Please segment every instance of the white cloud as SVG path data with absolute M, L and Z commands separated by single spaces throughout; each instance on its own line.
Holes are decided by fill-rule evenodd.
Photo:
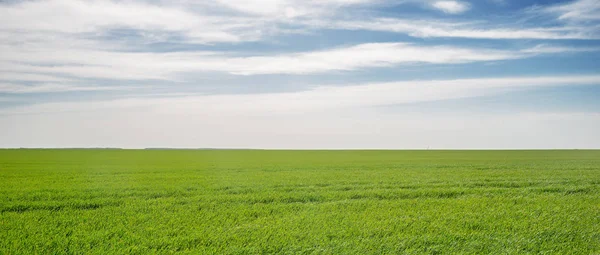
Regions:
M 25 1 L 13 4 L 0 4 L 0 28 L 5 31 L 30 32 L 47 32 L 76 34 L 85 33 L 99 33 L 112 29 L 135 29 L 147 31 L 151 33 L 176 32 L 180 33 L 191 40 L 201 42 L 235 42 L 254 39 L 254 32 L 245 32 L 250 28 L 255 27 L 257 21 L 241 17 L 229 16 L 217 16 L 204 13 L 196 13 L 185 10 L 183 6 L 153 5 L 141 2 L 130 1 L 124 2 L 90 0 L 92 1 L 76 0 L 55 0 L 41 1 Z
M 468 11 L 470 8 L 470 4 L 461 1 L 443 0 L 441 1 L 435 1 L 431 3 L 431 6 L 446 13 L 453 14 L 459 14 Z
M 226 42 L 235 43 L 259 40 L 273 33 L 286 33 L 287 29 L 279 28 L 281 24 L 294 23 L 290 18 L 314 18 L 334 16 L 339 9 L 357 5 L 378 2 L 378 0 L 326 0 L 322 1 L 278 0 L 252 0 L 246 1 L 232 0 L 186 1 L 162 1 L 149 3 L 145 1 L 85 0 L 35 0 L 31 1 L 18 1 L 14 3 L 0 3 L 0 32 L 35 33 L 87 34 L 100 35 L 114 29 L 130 29 L 144 31 L 140 34 L 147 40 L 166 37 L 175 32 L 181 41 L 210 44 Z
M 77 0 L 36 0 L 0 3 L 0 72 L 11 73 L 4 81 L 31 79 L 32 75 L 52 76 L 46 82 L 55 81 L 63 76 L 125 80 L 174 79 L 177 74 L 183 72 L 213 71 L 244 75 L 276 73 L 297 74 L 352 70 L 374 67 L 413 63 L 459 63 L 521 58 L 531 56 L 516 52 L 460 47 L 441 47 L 393 44 L 367 44 L 329 50 L 284 54 L 275 56 L 260 54 L 244 58 L 217 52 L 215 56 L 208 56 L 203 53 L 168 54 L 127 52 L 149 43 L 165 41 L 192 43 L 236 43 L 257 40 L 268 40 L 269 35 L 304 30 L 328 28 L 354 30 L 392 31 L 416 37 L 448 37 L 502 39 L 582 39 L 599 38 L 595 29 L 576 27 L 534 28 L 501 28 L 479 23 L 463 23 L 429 20 L 407 20 L 384 18 L 369 18 L 349 11 L 387 3 L 382 0 L 337 0 L 315 1 L 286 0 L 218 1 L 197 1 L 161 2 Z M 132 42 L 102 39 L 116 29 L 134 29 L 143 38 Z M 452 13 L 464 10 L 469 4 L 459 1 L 425 1 Z M 574 8 L 569 5 L 552 7 L 565 12 Z M 23 73 L 22 79 L 13 75 L 17 73 Z
M 144 37 L 142 42 L 173 40 L 173 36 L 185 42 L 202 43 L 236 43 L 260 40 L 268 40 L 271 35 L 317 29 L 321 27 L 355 28 L 406 33 L 419 37 L 448 37 L 514 39 L 582 39 L 597 38 L 597 29 L 577 27 L 534 28 L 522 28 L 521 24 L 500 26 L 493 24 L 477 26 L 449 21 L 442 22 L 423 19 L 419 21 L 370 18 L 361 14 L 375 6 L 397 3 L 409 3 L 415 1 L 404 1 L 396 2 L 381 0 L 329 0 L 321 1 L 307 0 L 259 0 L 162 1 L 150 3 L 142 1 L 54 0 L 44 1 L 36 0 L 0 4 L 0 38 L 6 43 L 16 35 L 22 41 L 28 42 L 34 37 L 49 37 L 59 41 L 65 37 L 69 38 L 75 35 L 103 35 L 114 29 L 130 29 L 143 31 L 137 34 Z M 597 0 L 581 0 L 574 3 L 550 7 L 545 11 L 562 14 L 560 19 L 592 19 L 597 16 Z M 471 7 L 468 3 L 463 1 L 442 0 L 438 1 L 425 1 L 424 5 L 454 14 L 466 11 Z M 347 17 L 352 17 L 349 23 Z
M 600 38 L 595 30 L 590 30 L 586 28 L 576 27 L 540 28 L 524 28 L 520 27 L 494 28 L 483 26 L 477 23 L 460 23 L 429 20 L 409 20 L 390 18 L 377 18 L 370 20 L 340 20 L 317 24 L 314 25 L 322 25 L 326 27 L 353 30 L 387 31 L 392 32 L 405 33 L 411 36 L 424 38 L 431 37 L 466 38 L 493 39 L 596 39 Z
M 249 75 L 258 74 L 291 73 L 298 74 L 361 69 L 371 67 L 381 67 L 402 64 L 417 64 L 421 63 L 442 64 L 462 63 L 503 60 L 523 57 L 518 53 L 507 51 L 484 49 L 475 49 L 446 46 L 436 46 L 430 47 L 401 43 L 371 43 L 348 47 L 321 51 L 286 55 L 261 57 L 238 58 L 230 60 L 221 68 L 235 74 Z M 218 63 L 210 66 L 218 67 Z
M 0 70 L 0 81 L 27 81 L 50 82 L 62 82 L 69 81 L 69 79 L 64 78 L 55 76 L 40 74 L 25 73 L 11 72 L 1 72 Z
M 543 51 L 541 47 L 521 50 L 500 50 L 480 48 L 470 48 L 451 46 L 422 46 L 404 43 L 369 43 L 352 46 L 307 52 L 243 57 L 221 52 L 181 52 L 171 53 L 125 52 L 59 47 L 55 48 L 10 46 L 5 48 L 7 52 L 0 57 L 0 71 L 38 73 L 49 75 L 65 75 L 84 78 L 121 79 L 126 80 L 160 79 L 177 80 L 177 74 L 195 72 L 217 72 L 241 75 L 276 74 L 308 74 L 356 70 L 378 67 L 385 67 L 410 64 L 454 64 L 506 60 L 532 57 L 543 53 L 575 52 L 580 49 L 564 47 Z
M 330 109 L 354 109 L 375 106 L 423 102 L 493 95 L 509 91 L 543 87 L 558 86 L 593 85 L 600 84 L 600 76 L 563 76 L 529 77 L 494 78 L 391 82 L 387 83 L 373 83 L 349 86 L 318 86 L 314 89 L 297 92 L 257 94 L 211 95 L 171 97 L 167 98 L 134 98 L 109 101 L 78 103 L 51 103 L 0 110 L 0 114 L 21 114 L 72 111 L 85 111 L 109 108 L 119 109 L 133 107 L 151 108 L 156 111 L 172 114 L 180 112 L 192 112 L 200 114 L 247 116 L 262 115 L 266 116 L 299 113 L 312 113 Z
M 541 44 L 534 47 L 527 49 L 521 51 L 525 53 L 541 54 L 564 53 L 587 52 L 596 51 L 600 51 L 600 47 L 580 47 L 578 48 L 561 46 Z
M 568 3 L 554 5 L 549 7 L 541 8 L 541 11 L 558 15 L 558 20 L 575 21 L 600 21 L 600 1 L 596 0 L 576 0 Z
M 114 90 L 119 90 L 130 89 L 130 87 L 119 87 L 115 86 L 111 87 L 93 86 L 85 86 L 68 84 L 46 83 L 41 84 L 29 85 L 6 83 L 0 83 L 0 93 L 18 94 L 33 93 L 53 93 L 62 92 L 85 91 L 91 91 Z
M 330 16 L 339 8 L 363 4 L 371 4 L 383 1 L 379 0 L 295 0 L 217 0 L 216 2 L 221 5 L 240 12 L 255 15 L 273 18 L 290 18 L 305 17 L 326 16 Z

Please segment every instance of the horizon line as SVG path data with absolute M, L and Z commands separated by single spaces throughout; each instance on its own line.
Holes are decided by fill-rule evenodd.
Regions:
M 205 148 L 165 147 L 126 148 L 118 147 L 0 147 L 0 150 L 246 150 L 279 151 L 529 151 L 533 150 L 540 151 L 573 150 L 571 151 L 582 150 L 600 150 L 600 147 L 596 148 Z

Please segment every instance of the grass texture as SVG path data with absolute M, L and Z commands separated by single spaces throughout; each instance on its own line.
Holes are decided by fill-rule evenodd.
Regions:
M 272 151 L 250 150 L 0 150 L 0 254 L 351 254 L 600 254 L 600 151 Z

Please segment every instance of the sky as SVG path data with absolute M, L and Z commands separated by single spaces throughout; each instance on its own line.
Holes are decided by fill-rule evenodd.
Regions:
M 328 149 L 574 149 L 600 148 L 600 0 L 234 0 L 99 0 L 0 0 L 0 147 L 110 147 L 133 148 L 160 147 L 195 148 Z

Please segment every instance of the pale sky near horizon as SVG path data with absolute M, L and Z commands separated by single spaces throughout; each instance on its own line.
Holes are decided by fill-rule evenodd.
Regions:
M 134 148 L 157 147 L 198 148 L 340 149 L 508 149 L 600 148 L 600 0 L 288 0 L 122 0 L 54 0 L 40 1 L 0 0 L 0 148 L 21 147 L 111 147 Z

